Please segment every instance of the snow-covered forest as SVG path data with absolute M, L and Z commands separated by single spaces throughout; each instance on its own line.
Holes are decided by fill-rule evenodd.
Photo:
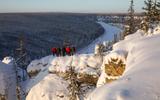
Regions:
M 160 80 L 158 76 L 160 76 L 160 46 L 160 1 L 156 0 L 144 0 L 143 14 L 135 14 L 134 1 L 130 0 L 129 5 L 128 13 L 122 16 L 121 14 L 114 15 L 114 14 L 109 15 L 91 14 L 77 14 L 73 15 L 69 14 L 51 14 L 47 15 L 31 14 L 0 14 L 0 38 L 1 36 L 0 45 L 1 51 L 0 55 L 4 56 L 3 52 L 7 53 L 5 57 L 0 60 L 0 100 L 160 100 Z M 54 50 L 55 48 L 58 52 L 58 47 L 64 47 L 65 53 L 64 53 L 62 48 L 58 55 Z M 25 35 L 19 35 L 22 33 L 12 34 L 12 32 L 24 32 Z M 15 41 L 11 44 L 12 41 L 19 38 L 19 41 Z M 14 17 L 8 21 L 7 17 Z M 26 35 L 29 40 L 25 41 Z M 32 23 L 31 27 L 26 26 Z M 24 46 L 25 43 L 29 45 L 31 46 Z M 31 28 L 31 33 L 26 33 L 30 30 Z M 72 50 L 75 45 L 76 50 Z M 17 24 L 14 29 L 14 23 Z M 69 47 L 70 53 L 67 52 Z M 6 24 L 10 22 L 10 26 Z M 41 23 L 45 23 L 41 27 Z M 54 34 L 54 38 L 50 37 Z M 7 31 L 10 27 L 12 29 Z M 64 39 L 70 40 L 68 42 Z M 14 48 L 17 52 L 13 51 Z M 43 51 L 44 54 L 40 55 Z M 27 21 L 31 19 L 31 22 Z M 7 52 L 3 51 L 7 49 Z M 25 19 L 25 21 L 21 20 Z M 55 45 L 51 44 L 55 43 Z

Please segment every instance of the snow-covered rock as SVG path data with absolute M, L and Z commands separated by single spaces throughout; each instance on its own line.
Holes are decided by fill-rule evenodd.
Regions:
M 49 71 L 52 72 L 65 72 L 69 71 L 70 67 L 72 66 L 74 69 L 76 73 L 85 73 L 91 75 L 99 76 L 100 70 L 99 70 L 103 60 L 101 56 L 96 55 L 92 54 L 88 55 L 90 54 L 86 55 L 88 54 L 83 54 L 81 55 L 68 56 L 64 57 L 59 57 L 55 58 L 51 63 L 53 65 L 49 67 Z
M 82 54 L 80 55 L 69 56 L 63 57 L 59 57 L 55 58 L 51 63 L 53 65 L 49 67 L 49 72 L 53 73 L 57 73 L 60 76 L 66 78 L 70 72 L 71 66 L 72 68 L 77 75 L 77 77 L 79 80 L 81 82 L 93 84 L 97 84 L 96 83 L 100 74 L 100 67 L 102 63 L 103 60 L 101 56 L 96 55 L 92 54 Z
M 53 58 L 52 54 L 51 56 L 47 56 L 43 58 L 38 60 L 34 60 L 28 65 L 27 70 L 27 72 L 31 75 L 29 76 L 34 76 L 40 72 L 42 69 L 42 71 L 48 68 L 49 65 L 50 67 L 50 63 Z
M 14 63 L 14 58 L 12 57 L 5 57 L 2 61 L 3 63 L 13 65 Z
M 27 100 L 69 100 L 69 92 L 67 88 L 69 84 L 68 83 L 68 82 L 54 74 L 50 74 L 48 75 L 36 85 L 31 89 L 26 99 Z

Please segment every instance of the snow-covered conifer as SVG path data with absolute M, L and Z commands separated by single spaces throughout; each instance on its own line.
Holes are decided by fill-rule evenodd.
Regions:
M 131 2 L 130 6 L 128 10 L 128 17 L 127 24 L 124 28 L 123 37 L 125 37 L 127 35 L 131 34 L 135 32 L 135 27 L 134 14 L 134 4 L 133 0 L 131 0 Z

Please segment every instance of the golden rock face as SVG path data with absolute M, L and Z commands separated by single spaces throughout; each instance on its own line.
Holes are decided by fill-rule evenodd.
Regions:
M 111 58 L 110 62 L 109 60 L 107 65 L 106 63 L 105 66 L 105 73 L 109 76 L 115 77 L 120 76 L 122 75 L 125 69 L 125 65 L 126 66 L 122 60 L 117 58 Z M 114 80 L 116 79 L 108 79 L 107 77 L 106 81 L 107 83 Z

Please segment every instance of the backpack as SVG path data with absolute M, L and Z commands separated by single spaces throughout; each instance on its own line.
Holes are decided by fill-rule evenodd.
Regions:
M 71 50 L 70 47 L 66 47 L 66 49 L 65 49 L 67 53 L 70 53 Z
M 57 51 L 57 49 L 56 48 L 52 48 L 51 52 L 52 51 L 54 53 L 58 52 Z

